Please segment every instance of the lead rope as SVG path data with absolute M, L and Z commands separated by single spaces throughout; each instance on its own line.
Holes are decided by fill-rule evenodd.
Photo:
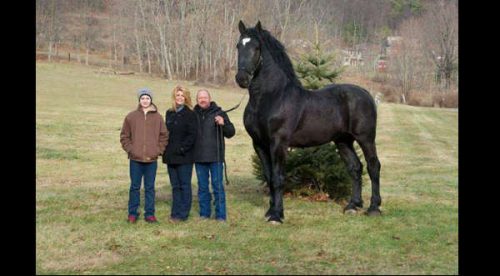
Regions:
M 227 175 L 227 168 L 225 158 L 222 161 L 223 163 L 225 178 L 226 185 L 229 185 L 230 183 L 230 182 Z M 225 153 L 225 146 L 223 134 L 222 126 L 219 126 L 220 135 L 221 139 L 222 152 Z
M 223 112 L 227 113 L 232 111 L 238 108 L 242 102 L 242 101 L 246 95 L 246 94 L 245 92 L 237 105 Z
M 225 152 L 225 144 L 223 139 L 224 139 L 222 130 L 222 126 L 218 125 L 218 137 L 220 131 L 220 136 L 222 140 L 221 143 L 223 152 Z M 227 113 L 226 114 L 238 108 L 246 95 L 246 93 L 244 93 L 240 100 L 238 104 L 231 108 L 223 112 Z M 227 175 L 227 165 L 225 159 L 225 157 L 223 161 L 226 185 L 229 185 L 230 183 L 230 182 Z M 218 161 L 220 161 L 219 156 L 218 157 Z M 219 155 L 219 152 L 216 154 Z M 219 141 L 218 139 L 217 137 L 217 141 Z
M 219 145 L 222 146 L 222 151 L 224 154 L 225 148 L 222 126 L 221 125 L 217 125 L 217 138 L 216 136 L 217 144 L 217 162 L 220 163 L 221 161 L 220 154 Z M 223 164 L 225 177 L 226 185 L 228 185 L 230 184 L 229 180 L 227 176 L 227 170 L 226 166 L 225 157 L 222 161 Z M 220 145 L 219 143 L 220 140 Z
M 216 170 L 217 180 L 220 178 L 221 178 L 221 170 L 219 169 L 220 159 L 219 143 L 220 139 L 220 134 L 219 136 L 220 131 L 222 128 L 223 127 L 217 124 L 216 125 L 216 129 L 217 127 L 216 134 L 216 141 L 217 159 L 217 163 Z M 216 203 L 216 209 L 218 208 L 220 212 L 222 212 L 222 208 L 221 195 L 223 187 L 221 186 L 223 185 L 222 181 L 217 181 L 219 183 L 216 185 L 220 186 L 217 188 L 219 189 L 218 196 L 218 206 Z

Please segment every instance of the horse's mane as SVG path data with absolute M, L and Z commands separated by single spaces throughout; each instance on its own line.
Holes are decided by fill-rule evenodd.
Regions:
M 274 61 L 283 71 L 288 78 L 295 84 L 300 87 L 302 87 L 302 85 L 295 73 L 290 59 L 287 54 L 284 46 L 266 30 L 259 32 L 254 28 L 247 29 L 249 35 L 256 37 L 261 41 L 265 48 L 268 50 Z

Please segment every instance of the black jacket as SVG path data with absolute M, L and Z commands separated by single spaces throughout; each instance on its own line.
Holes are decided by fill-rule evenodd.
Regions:
M 224 162 L 225 146 L 223 137 L 230 138 L 235 135 L 235 129 L 228 116 L 215 102 L 211 102 L 209 108 L 205 110 L 201 109 L 197 104 L 194 109 L 198 119 L 198 137 L 195 144 L 195 154 L 194 156 L 195 162 Z M 218 114 L 224 118 L 224 126 L 221 127 L 216 125 L 215 118 Z M 219 150 L 219 154 L 217 154 L 217 149 Z
M 194 145 L 197 135 L 197 119 L 195 113 L 185 106 L 181 111 L 176 112 L 172 109 L 167 110 L 165 117 L 166 126 L 169 132 L 169 141 L 162 158 L 163 163 L 170 164 L 179 164 L 194 163 Z

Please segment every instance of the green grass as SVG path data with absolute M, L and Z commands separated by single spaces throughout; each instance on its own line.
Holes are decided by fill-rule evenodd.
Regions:
M 137 75 L 131 76 L 100 75 L 95 68 L 66 64 L 36 63 L 36 274 L 458 274 L 458 132 L 457 111 L 386 104 L 379 105 L 377 144 L 382 167 L 381 174 L 382 216 L 373 218 L 360 215 L 344 216 L 340 205 L 330 202 L 313 202 L 290 198 L 285 199 L 285 224 L 278 226 L 268 225 L 263 217 L 268 205 L 268 197 L 262 193 L 262 185 L 253 177 L 250 157 L 253 151 L 250 140 L 244 129 L 242 118 L 246 97 L 241 107 L 229 114 L 238 134 L 226 142 L 228 171 L 231 183 L 227 188 L 228 223 L 198 220 L 197 181 L 193 175 L 193 202 L 190 219 L 184 224 L 172 225 L 167 222 L 171 201 L 171 190 L 164 163 L 159 162 L 156 186 L 156 214 L 160 221 L 160 225 L 150 225 L 141 220 L 135 225 L 126 224 L 129 179 L 127 158 L 119 143 L 119 131 L 125 115 L 137 106 L 136 90 L 147 85 L 155 92 L 154 100 L 162 114 L 170 105 L 170 93 L 177 82 Z M 246 91 L 238 88 L 209 88 L 216 103 L 226 109 L 235 105 Z M 364 175 L 363 199 L 368 207 L 371 191 L 368 176 Z M 200 87 L 188 82 L 179 82 L 195 92 Z

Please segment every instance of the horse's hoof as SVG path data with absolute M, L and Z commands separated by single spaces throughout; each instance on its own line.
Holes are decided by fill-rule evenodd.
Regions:
M 265 219 L 265 221 L 270 222 L 271 220 L 270 221 L 271 216 L 266 216 Z M 280 222 L 281 224 L 284 219 L 283 217 L 280 217 Z
M 275 225 L 280 224 L 282 224 L 283 223 L 281 219 L 277 216 L 275 216 L 271 215 L 267 221 L 271 224 Z
M 267 220 L 269 220 L 271 217 L 273 213 L 271 209 L 267 211 L 264 217 Z M 280 220 L 284 220 L 284 213 L 282 212 L 279 213 Z
M 381 216 L 381 211 L 378 209 L 374 209 L 372 210 L 368 210 L 366 213 L 367 216 L 375 217 L 376 216 Z
M 270 212 L 267 212 L 264 217 L 266 221 L 270 219 L 271 217 L 271 216 Z
M 268 223 L 272 225 L 280 225 L 283 223 L 280 221 L 268 220 Z
M 344 210 L 344 214 L 351 215 L 355 215 L 359 212 L 355 209 L 346 209 L 348 210 Z
M 267 210 L 264 217 L 267 219 L 270 217 L 271 217 L 272 211 L 270 208 L 268 211 Z

